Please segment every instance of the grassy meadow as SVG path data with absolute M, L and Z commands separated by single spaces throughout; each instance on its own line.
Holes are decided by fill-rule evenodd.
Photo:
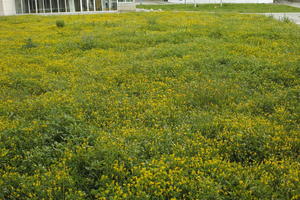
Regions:
M 221 6 L 219 5 L 221 4 L 196 4 L 196 8 L 193 4 L 178 4 L 150 5 L 137 5 L 137 8 L 152 9 L 156 10 L 159 9 L 167 11 L 192 11 L 213 12 L 224 12 L 245 13 L 277 13 L 284 12 L 282 13 L 289 12 L 300 12 L 300 8 L 288 6 L 289 5 L 275 4 L 234 4 L 226 3 Z
M 269 17 L 254 15 L 224 14 L 210 14 L 191 12 L 160 12 L 156 13 L 140 13 L 58 16 L 17 16 L 0 18 L 0 199 L 122 199 L 139 200 L 212 199 L 216 200 L 265 199 L 299 199 L 300 191 L 299 177 L 300 169 L 299 157 L 300 153 L 300 27 L 292 23 L 277 21 Z

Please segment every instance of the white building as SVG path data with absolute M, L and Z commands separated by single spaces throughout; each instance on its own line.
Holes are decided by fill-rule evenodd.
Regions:
M 93 12 L 98 11 L 121 10 L 135 10 L 135 4 L 134 0 L 0 0 L 0 16 L 3 15 L 29 14 L 48 13 L 60 13 L 69 12 L 73 13 L 78 12 Z

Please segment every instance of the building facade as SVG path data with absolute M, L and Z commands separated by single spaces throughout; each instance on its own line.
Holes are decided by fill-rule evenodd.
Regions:
M 60 13 L 71 12 L 69 13 L 84 12 L 106 11 L 115 10 L 122 10 L 123 7 L 130 10 L 135 9 L 135 5 L 134 0 L 0 0 L 0 16 L 3 15 L 29 14 L 50 13 Z

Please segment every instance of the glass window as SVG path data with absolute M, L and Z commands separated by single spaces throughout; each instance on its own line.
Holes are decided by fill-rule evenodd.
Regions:
M 65 1 L 64 0 L 60 0 L 58 1 L 59 5 L 59 11 L 61 12 L 65 12 Z
M 29 13 L 29 0 L 24 0 L 22 1 L 23 5 L 23 13 Z
M 133 0 L 118 0 L 118 3 L 126 3 L 124 2 L 129 3 L 133 2 Z
M 102 4 L 101 0 L 97 0 L 95 1 L 96 5 L 96 11 L 101 11 L 102 9 Z
M 58 4 L 57 0 L 51 0 L 52 6 L 52 12 L 58 12 Z
M 44 13 L 44 0 L 37 0 L 37 8 L 39 13 Z
M 79 0 L 75 0 L 74 2 L 75 6 L 74 5 L 75 8 L 76 13 L 77 12 L 81 11 L 80 1 Z M 72 2 L 71 0 L 70 2 Z
M 36 7 L 35 0 L 29 0 L 30 13 L 36 13 L 37 12 Z
M 16 10 L 17 15 L 18 14 L 23 13 L 23 4 L 22 0 L 16 0 L 15 2 Z
M 87 1 L 86 0 L 82 0 L 82 11 L 87 11 Z
M 52 7 L 51 9 L 52 3 L 51 5 L 51 0 L 45 0 L 44 3 L 45 8 L 45 12 L 47 13 L 51 12 L 51 11 Z

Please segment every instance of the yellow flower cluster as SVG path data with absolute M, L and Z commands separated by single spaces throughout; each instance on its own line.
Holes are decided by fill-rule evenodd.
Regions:
M 230 14 L 216 14 L 189 12 L 155 12 L 151 13 L 133 13 L 90 15 L 46 16 L 17 16 L 0 18 L 0 199 L 138 199 L 142 200 L 167 199 L 299 199 L 299 157 L 300 141 L 299 110 L 300 72 L 300 28 L 292 23 L 279 22 L 265 16 Z M 56 20 L 65 20 L 65 27 L 56 27 Z

